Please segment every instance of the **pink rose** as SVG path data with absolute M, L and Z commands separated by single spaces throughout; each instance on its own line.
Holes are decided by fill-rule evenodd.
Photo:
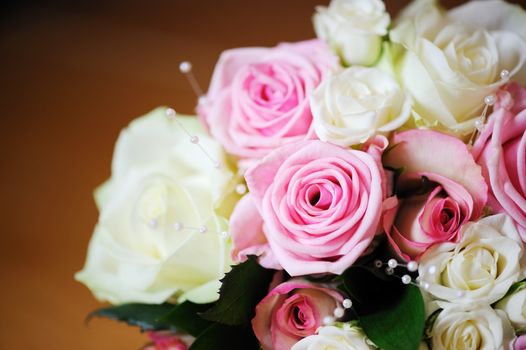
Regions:
M 514 340 L 513 349 L 516 350 L 526 350 L 526 335 L 522 335 L 518 337 L 517 337 L 515 341 Z
M 306 141 L 284 146 L 272 152 L 261 161 L 248 170 L 245 176 L 251 197 L 264 222 L 263 232 L 276 261 L 292 276 L 320 273 L 328 273 L 340 274 L 356 260 L 368 247 L 375 235 L 381 215 L 382 202 L 384 198 L 384 181 L 383 172 L 379 163 L 380 153 L 377 145 L 371 144 L 368 149 L 372 155 L 362 151 L 347 149 L 320 141 Z
M 478 163 L 482 166 L 483 174 L 487 181 L 490 188 L 489 205 L 497 212 L 503 212 L 511 216 L 518 226 L 522 239 L 526 241 L 526 98 L 526 89 L 515 83 L 511 83 L 497 93 L 497 98 L 492 114 L 488 117 L 488 122 L 483 131 L 476 141 L 472 151 Z
M 481 169 L 475 162 L 466 145 L 457 138 L 434 131 L 426 130 L 411 130 L 393 135 L 391 143 L 393 147 L 384 157 L 384 163 L 389 167 L 402 170 L 401 175 L 396 179 L 395 190 L 396 196 L 388 199 L 384 207 L 384 227 L 390 243 L 398 254 L 406 260 L 418 259 L 431 245 L 441 242 L 457 242 L 460 238 L 460 229 L 463 224 L 480 216 L 487 199 L 487 186 L 481 174 Z
M 299 340 L 315 333 L 318 327 L 323 326 L 323 317 L 332 316 L 335 308 L 342 303 L 343 298 L 337 291 L 319 286 L 302 280 L 292 280 L 276 286 L 256 307 L 256 313 L 252 323 L 253 330 L 261 345 L 263 350 L 288 350 Z
M 215 68 L 205 102 L 199 106 L 198 111 L 201 118 L 208 126 L 212 136 L 220 142 L 228 152 L 244 159 L 253 159 L 260 158 L 281 145 L 305 139 L 313 138 L 312 118 L 308 96 L 315 89 L 329 69 L 337 65 L 338 59 L 322 41 L 311 40 L 297 43 L 281 44 L 274 48 L 238 48 L 223 52 Z
M 164 332 L 149 332 L 147 333 L 152 342 L 152 344 L 146 346 L 142 350 L 187 350 L 188 348 L 187 344 L 179 337 L 170 333 Z

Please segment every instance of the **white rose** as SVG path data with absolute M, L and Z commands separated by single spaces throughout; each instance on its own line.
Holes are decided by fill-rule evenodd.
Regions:
M 434 350 L 453 350 L 466 349 L 489 350 L 511 350 L 514 337 L 513 329 L 503 313 L 495 310 L 488 306 L 484 306 L 471 311 L 465 311 L 461 309 L 453 308 L 448 308 L 441 311 L 434 323 L 431 333 L 431 348 Z
M 493 93 L 508 80 L 501 78 L 501 73 L 507 71 L 510 79 L 521 70 L 526 60 L 526 42 L 517 34 L 511 31 L 487 29 L 476 27 L 465 21 L 463 17 L 443 14 L 432 1 L 423 0 L 404 15 L 404 19 L 390 33 L 390 37 L 393 42 L 401 44 L 405 49 L 396 57 L 395 70 L 403 86 L 413 98 L 413 116 L 417 127 L 436 128 L 459 135 L 467 135 L 474 130 L 476 120 L 480 115 L 484 106 L 484 98 Z M 485 8 L 485 0 L 477 7 L 478 13 L 471 13 L 470 17 L 480 16 L 480 12 L 485 11 L 489 14 L 499 17 L 504 8 L 497 7 Z
M 366 65 L 371 65 L 378 59 L 382 46 L 382 36 L 387 35 L 387 28 L 390 22 L 389 14 L 386 12 L 384 3 L 380 0 L 332 0 L 328 7 L 320 6 L 316 8 L 317 12 L 313 18 L 315 31 L 318 37 L 328 43 L 341 57 L 347 65 L 353 64 Z
M 435 245 L 422 255 L 419 266 L 419 276 L 421 285 L 435 298 L 454 304 L 458 304 L 468 308 L 483 304 L 491 304 L 504 296 L 512 284 L 520 280 L 522 276 L 521 261 L 523 254 L 523 248 L 515 226 L 511 219 L 502 213 L 484 218 L 476 222 L 467 223 L 461 230 L 462 239 L 459 243 L 449 242 Z M 446 303 L 438 302 L 443 308 Z
M 505 1 L 499 0 L 488 0 L 484 1 L 471 1 L 464 4 L 453 9 L 448 12 L 448 17 L 456 21 L 493 31 L 507 31 L 517 33 L 526 43 L 526 12 L 519 4 L 511 4 Z M 521 70 L 514 76 L 514 80 L 519 81 L 522 85 L 526 85 L 526 64 L 524 64 Z
M 85 268 L 75 276 L 90 289 L 98 299 L 116 304 L 130 302 L 161 303 L 174 296 L 202 303 L 215 301 L 220 284 L 219 280 L 230 267 L 229 253 L 230 245 L 219 233 L 226 229 L 226 220 L 216 215 L 214 204 L 221 200 L 221 196 L 232 175 L 226 166 L 216 169 L 211 161 L 189 139 L 180 126 L 165 116 L 165 109 L 159 108 L 147 115 L 134 121 L 122 131 L 117 142 L 112 163 L 112 177 L 95 193 L 100 212 L 99 220 L 89 247 Z M 196 118 L 177 117 L 186 130 L 200 138 L 200 143 L 215 160 L 223 162 L 223 151 L 217 143 L 205 135 Z
M 352 67 L 343 70 L 324 80 L 317 88 L 311 97 L 310 101 L 313 118 L 313 123 L 316 134 L 321 140 L 344 146 L 348 146 L 364 142 L 376 133 L 387 133 L 396 129 L 403 125 L 410 116 L 411 106 L 410 99 L 406 96 L 392 76 L 376 68 Z
M 317 334 L 306 337 L 301 340 L 294 345 L 290 350 L 324 350 L 328 349 L 349 350 L 372 350 L 377 349 L 370 340 L 366 337 L 361 328 L 347 324 L 345 324 L 341 327 L 333 326 L 321 327 L 318 329 Z
M 505 312 L 510 320 L 512 324 L 515 329 L 522 329 L 526 328 L 526 283 L 522 283 L 518 289 L 498 302 L 495 307 Z

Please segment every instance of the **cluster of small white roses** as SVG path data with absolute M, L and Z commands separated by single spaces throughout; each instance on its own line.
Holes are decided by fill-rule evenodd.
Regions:
M 321 139 L 345 146 L 361 143 L 374 134 L 385 134 L 402 126 L 437 129 L 463 138 L 468 136 L 484 122 L 479 117 L 483 109 L 492 103 L 490 96 L 511 78 L 525 84 L 526 74 L 526 31 L 524 11 L 520 7 L 498 0 L 487 1 L 482 4 L 474 1 L 449 11 L 441 8 L 436 0 L 416 0 L 402 12 L 390 27 L 390 17 L 382 0 L 332 0 L 328 7 L 319 6 L 313 20 L 316 34 L 338 53 L 345 68 L 337 71 L 320 85 L 311 99 L 316 134 Z
M 515 338 L 515 331 L 519 331 L 526 326 L 526 292 L 519 283 L 525 276 L 525 263 L 524 248 L 514 223 L 509 217 L 500 213 L 465 225 L 462 229 L 461 242 L 436 244 L 421 257 L 419 268 L 419 283 L 425 295 L 427 314 L 437 316 L 428 333 L 432 349 L 453 349 L 467 347 L 474 344 L 489 344 L 489 348 L 509 348 Z

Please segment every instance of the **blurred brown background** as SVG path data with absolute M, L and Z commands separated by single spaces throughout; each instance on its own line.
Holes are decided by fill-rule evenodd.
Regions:
M 73 281 L 73 274 L 82 267 L 87 246 L 97 215 L 91 191 L 109 176 L 113 145 L 120 129 L 135 117 L 145 113 L 159 105 L 172 105 L 178 112 L 192 113 L 195 97 L 185 79 L 178 71 L 179 61 L 191 60 L 198 80 L 205 89 L 221 50 L 239 46 L 272 46 L 281 41 L 296 41 L 314 36 L 310 20 L 315 4 L 327 4 L 328 0 L 247 1 L 181 0 L 121 1 L 49 1 L 45 3 L 13 1 L 0 11 L 0 116 L 0 190 L 0 349 L 138 349 L 146 340 L 136 329 L 109 321 L 96 319 L 86 326 L 83 317 L 100 305 L 83 286 Z M 409 1 L 387 0 L 387 5 L 392 14 Z M 446 1 L 448 7 L 463 1 Z

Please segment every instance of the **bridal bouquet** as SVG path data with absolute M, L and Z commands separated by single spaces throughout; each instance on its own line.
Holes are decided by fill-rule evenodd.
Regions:
M 416 0 L 392 21 L 381 0 L 332 0 L 328 7 L 318 6 L 312 20 L 318 39 L 273 46 L 229 49 L 221 54 L 206 94 L 198 96 L 197 117 L 180 116 L 172 108 L 159 108 L 133 121 L 118 137 L 109 180 L 96 190 L 95 197 L 100 214 L 89 248 L 85 268 L 75 276 L 91 290 L 98 299 L 112 304 L 89 315 L 107 317 L 139 326 L 151 338 L 144 349 L 262 349 L 266 350 L 369 349 L 526 349 L 526 218 L 526 11 L 500 0 L 474 1 L 448 11 L 432 0 Z M 179 66 L 199 92 L 188 61 Z

